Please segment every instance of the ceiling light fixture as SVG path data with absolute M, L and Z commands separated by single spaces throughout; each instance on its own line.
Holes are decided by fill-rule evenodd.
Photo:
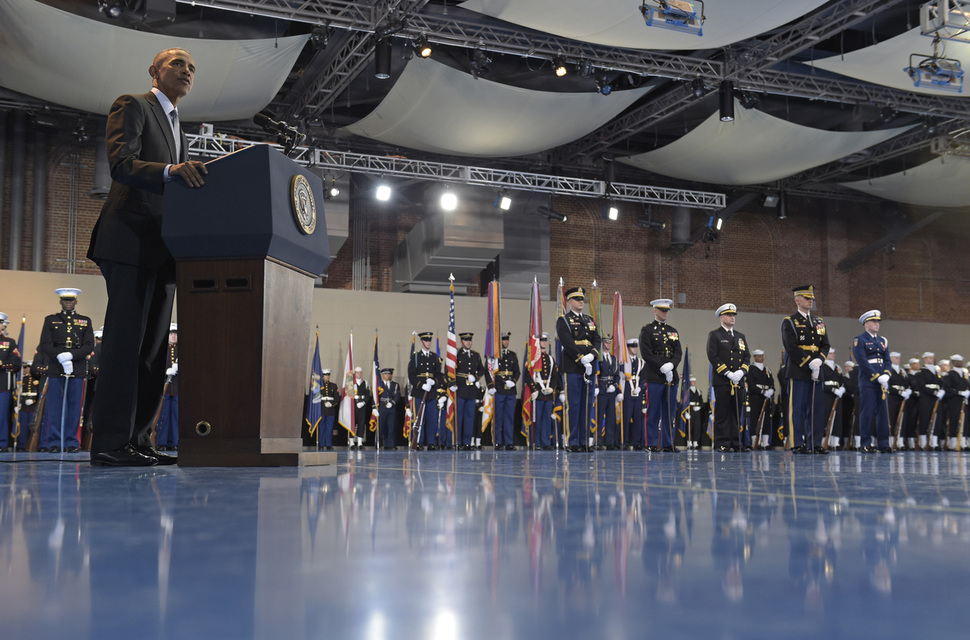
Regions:
M 561 77 L 565 76 L 567 73 L 566 62 L 562 55 L 557 55 L 553 60 L 553 65 L 554 71 L 556 76 Z
M 378 39 L 375 49 L 375 77 L 382 80 L 390 78 L 392 46 L 390 40 L 386 38 Z
M 504 211 L 508 211 L 512 204 L 512 199 L 508 194 L 506 190 L 501 190 L 497 196 L 495 202 L 495 206 L 499 208 Z
M 98 4 L 99 6 L 99 11 L 105 14 L 105 16 L 111 19 L 117 19 L 121 17 L 125 8 L 121 0 L 99 0 Z
M 380 184 L 377 188 L 375 194 L 376 199 L 380 201 L 385 202 L 389 200 L 391 196 L 392 192 L 391 187 L 385 184 Z
M 448 211 L 453 211 L 457 208 L 458 200 L 456 194 L 450 191 L 445 191 L 440 198 L 440 205 L 443 210 Z
M 725 122 L 732 122 L 734 119 L 734 100 L 733 83 L 729 80 L 723 80 L 720 85 L 719 92 L 720 116 L 720 121 Z
M 605 75 L 596 80 L 597 88 L 599 93 L 605 96 L 610 95 L 613 89 L 612 85 L 607 79 Z
M 414 41 L 414 51 L 422 58 L 426 58 L 430 57 L 433 51 L 431 46 L 426 36 L 422 34 Z
M 619 211 L 616 205 L 613 201 L 609 201 L 605 209 L 606 217 L 610 220 L 615 221 L 618 219 L 618 215 Z

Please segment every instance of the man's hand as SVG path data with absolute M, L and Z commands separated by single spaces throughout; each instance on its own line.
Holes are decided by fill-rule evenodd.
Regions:
M 204 163 L 197 161 L 188 161 L 171 166 L 169 170 L 169 178 L 180 177 L 189 187 L 201 187 L 204 183 L 202 176 L 208 173 L 207 168 Z

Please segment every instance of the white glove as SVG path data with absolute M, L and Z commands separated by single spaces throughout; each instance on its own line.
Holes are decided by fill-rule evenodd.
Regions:
M 564 403 L 566 398 L 565 393 L 561 392 L 559 396 L 559 400 L 562 404 L 563 401 Z
M 959 394 L 960 395 L 966 399 L 966 398 L 970 398 L 970 390 L 963 390 L 965 391 L 960 391 Z
M 507 389 L 511 389 L 513 388 L 517 385 L 514 381 L 510 380 L 506 380 L 505 383 L 505 388 Z
M 453 385 L 449 387 L 449 390 L 452 392 L 456 392 L 458 388 L 456 385 Z
M 739 371 L 728 371 L 725 375 L 733 384 L 737 384 L 740 380 L 740 376 L 738 375 Z
M 820 376 L 820 372 L 819 369 L 813 369 L 811 375 L 811 379 L 813 382 L 818 381 Z
M 357 402 L 356 405 L 357 408 L 363 408 L 365 404 L 364 402 Z
M 774 394 L 774 390 L 772 389 L 768 389 L 770 390 L 765 391 L 764 396 L 767 400 L 768 399 L 772 398 Z
M 426 392 L 428 392 L 432 389 L 434 385 L 434 381 L 430 378 L 428 378 L 423 384 L 421 388 Z
M 671 362 L 667 362 L 660 367 L 660 372 L 666 374 L 670 373 L 673 369 L 673 365 Z M 668 380 L 669 382 L 669 377 Z
M 476 379 L 474 375 L 469 374 L 467 378 L 470 385 L 474 383 Z
M 34 400 L 29 398 L 25 400 L 25 405 L 29 406 L 34 404 Z
M 488 389 L 488 393 L 491 395 L 495 395 L 496 393 L 496 389 L 493 387 Z
M 823 359 L 816 358 L 809 361 L 808 365 L 811 371 L 817 373 L 823 363 Z
M 665 374 L 666 381 L 667 383 L 671 383 L 673 379 L 673 372 L 668 370 Z
M 607 393 L 612 393 L 616 391 L 616 389 L 615 385 L 609 384 L 606 390 Z
M 843 387 L 838 387 L 840 388 L 836 388 L 833 392 L 838 398 L 842 398 L 845 392 L 845 388 Z
M 553 389 L 549 387 L 542 387 L 540 392 L 544 395 L 548 395 L 553 393 Z
M 619 393 L 616 398 L 619 401 L 623 401 L 624 397 L 624 394 L 620 393 Z
M 63 365 L 65 363 L 73 360 L 73 355 L 69 352 L 62 352 L 56 356 L 59 363 Z
M 646 414 L 648 409 L 647 407 L 643 407 L 641 410 L 642 413 L 645 414 Z
M 177 361 L 175 362 L 174 362 L 172 367 L 170 367 L 174 370 L 174 374 L 172 375 L 177 375 L 178 373 L 179 368 L 178 361 Z
M 585 375 L 588 376 L 592 374 L 592 366 L 589 364 L 585 364 L 584 367 Z
M 410 408 L 406 408 L 405 411 L 405 417 L 408 418 L 412 416 L 412 414 Z
M 884 373 L 877 377 L 877 382 L 884 388 L 882 389 L 887 389 L 888 387 L 889 375 Z
M 594 389 L 594 397 L 599 395 L 600 391 L 598 387 Z
M 594 354 L 590 353 L 583 355 L 579 361 L 585 365 L 589 365 L 594 359 Z
M 943 389 L 939 389 L 935 394 L 938 399 L 942 399 L 945 395 L 945 391 Z
M 744 377 L 746 373 L 744 369 L 740 369 L 733 372 L 736 374 L 738 383 Z
M 169 368 L 166 371 L 166 375 L 169 376 L 175 376 L 177 372 L 177 370 L 174 366 Z
M 912 395 L 912 390 L 910 389 L 904 389 L 900 394 L 900 395 L 904 400 L 908 400 L 911 395 Z
M 447 399 L 446 397 L 440 397 L 437 402 L 437 405 L 439 410 L 444 409 Z
M 73 374 L 73 363 L 72 359 L 62 363 L 63 374 L 69 375 Z
M 379 417 L 379 415 L 378 408 L 377 410 L 376 408 L 372 410 L 372 415 L 375 417 Z

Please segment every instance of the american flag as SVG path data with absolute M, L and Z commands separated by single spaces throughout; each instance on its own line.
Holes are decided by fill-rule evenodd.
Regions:
M 525 351 L 526 355 L 524 368 L 528 371 L 534 380 L 541 376 L 542 364 L 540 338 L 542 333 L 540 291 L 537 279 L 534 278 L 530 298 L 530 320 Z M 531 387 L 527 384 L 523 384 L 522 433 L 529 439 L 530 428 L 533 422 L 533 393 Z M 529 444 L 533 444 L 530 439 Z
M 450 287 L 450 298 L 449 319 L 447 337 L 446 370 L 449 381 L 449 387 L 453 384 L 456 378 L 457 356 L 457 339 L 455 325 L 454 282 L 454 275 L 449 275 Z M 448 395 L 449 399 L 446 420 L 447 427 L 453 434 L 455 431 L 455 393 L 449 389 Z

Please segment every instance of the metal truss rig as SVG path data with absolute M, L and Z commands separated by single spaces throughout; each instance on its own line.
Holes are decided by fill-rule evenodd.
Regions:
M 370 155 L 357 153 L 296 147 L 290 157 L 299 164 L 310 167 L 380 176 L 398 176 L 431 181 L 457 183 L 502 189 L 537 192 L 570 196 L 600 198 L 639 203 L 676 205 L 702 209 L 720 209 L 726 206 L 726 194 L 693 190 L 678 189 L 623 183 L 606 183 L 602 181 L 434 162 L 407 159 L 402 157 Z M 189 152 L 197 157 L 217 158 L 259 143 L 218 135 L 188 134 Z
M 603 46 L 564 38 L 511 25 L 494 24 L 464 17 L 401 11 L 401 0 L 376 0 L 370 3 L 343 0 L 176 0 L 184 3 L 329 27 L 376 33 L 396 21 L 395 36 L 415 38 L 422 35 L 434 43 L 548 60 L 560 55 L 573 64 L 588 59 L 594 67 L 676 79 L 700 78 L 714 84 L 727 77 L 733 77 L 737 89 L 837 102 L 891 106 L 900 111 L 970 119 L 970 102 L 957 98 L 926 95 L 854 81 L 819 77 L 813 75 L 754 68 L 747 72 L 723 62 L 657 51 Z M 857 0 L 856 5 L 865 6 L 866 2 Z M 301 102 L 312 102 L 314 98 L 308 97 Z

